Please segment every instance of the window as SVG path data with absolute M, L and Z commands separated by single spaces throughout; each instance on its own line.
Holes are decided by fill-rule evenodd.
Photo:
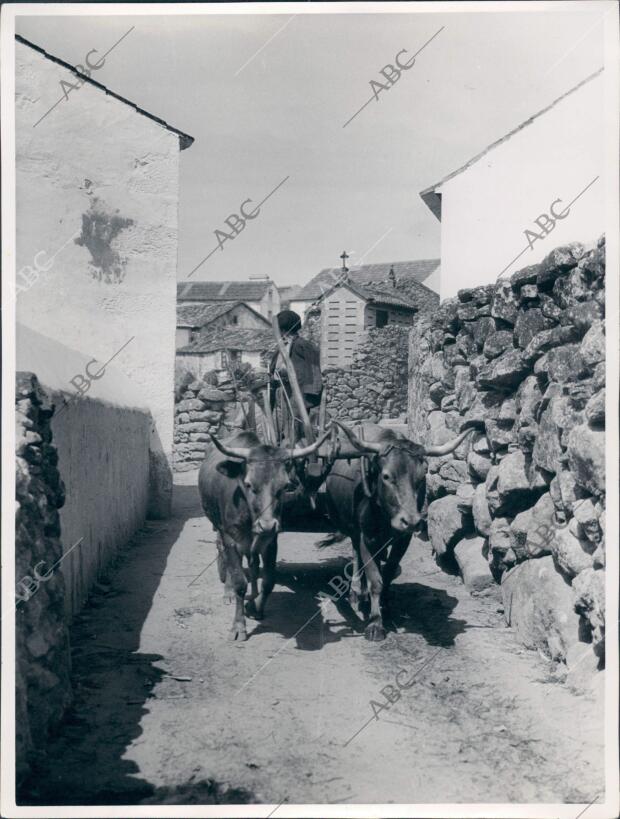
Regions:
M 238 323 L 238 316 L 236 315 L 235 314 L 232 318 L 232 323 L 233 325 L 237 325 Z
M 388 323 L 388 311 L 384 310 L 376 310 L 375 317 L 375 324 L 377 328 L 385 327 Z

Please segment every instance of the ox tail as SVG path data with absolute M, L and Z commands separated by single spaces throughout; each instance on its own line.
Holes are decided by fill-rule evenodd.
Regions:
M 316 542 L 316 548 L 324 548 L 341 542 L 346 539 L 347 535 L 341 532 L 337 531 L 336 532 L 330 533 L 322 539 Z

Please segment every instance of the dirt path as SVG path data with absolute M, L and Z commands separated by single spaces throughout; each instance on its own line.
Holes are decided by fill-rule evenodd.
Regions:
M 348 556 L 347 543 L 317 551 L 315 535 L 289 533 L 280 540 L 278 581 L 264 623 L 248 621 L 250 633 L 246 643 L 231 643 L 225 638 L 232 620 L 232 607 L 224 605 L 215 562 L 214 535 L 200 509 L 194 476 L 182 476 L 190 485 L 175 486 L 175 518 L 162 524 L 151 524 L 123 555 L 108 585 L 102 585 L 72 630 L 76 703 L 66 727 L 29 785 L 41 803 L 199 803 L 256 801 L 265 803 L 464 802 L 590 802 L 602 789 L 602 715 L 591 698 L 572 694 L 552 677 L 547 662 L 520 647 L 502 621 L 499 594 L 473 599 L 456 579 L 441 572 L 432 560 L 428 543 L 413 541 L 393 589 L 398 630 L 383 643 L 367 643 L 355 614 L 345 603 L 318 606 L 318 591 L 330 592 L 328 581 L 340 572 Z M 398 680 L 411 686 L 375 719 L 370 701 L 385 702 L 380 690 Z

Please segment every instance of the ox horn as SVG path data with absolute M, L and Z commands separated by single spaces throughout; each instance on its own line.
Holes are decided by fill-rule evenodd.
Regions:
M 454 439 L 442 445 L 431 447 L 425 447 L 424 454 L 428 457 L 439 457 L 450 453 L 454 451 L 470 432 L 474 431 L 473 427 L 466 430 Z
M 232 458 L 247 460 L 251 451 L 249 447 L 229 447 L 220 442 L 216 436 L 210 434 L 210 438 L 217 448 L 224 454 Z
M 334 419 L 333 423 L 343 430 L 349 440 L 357 450 L 364 452 L 371 452 L 379 454 L 382 449 L 382 445 L 376 442 L 369 442 L 359 438 L 346 426 L 339 421 Z
M 290 457 L 294 459 L 297 459 L 305 457 L 315 452 L 319 447 L 327 438 L 331 432 L 331 428 L 328 428 L 324 433 L 324 434 L 311 444 L 305 447 L 297 447 L 292 450 Z

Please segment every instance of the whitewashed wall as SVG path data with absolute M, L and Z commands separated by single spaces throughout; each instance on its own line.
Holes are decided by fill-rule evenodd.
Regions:
M 65 505 L 60 509 L 61 536 L 64 557 L 61 567 L 65 580 L 65 615 L 70 618 L 79 611 L 92 585 L 120 546 L 124 545 L 143 523 L 147 513 L 149 481 L 149 442 L 152 426 L 152 417 L 136 385 L 112 364 L 86 395 L 71 398 L 64 385 L 77 372 L 83 372 L 91 358 L 18 324 L 16 341 L 17 371 L 36 372 L 40 383 L 50 396 L 56 408 L 51 423 L 53 442 L 58 452 L 58 468 L 65 487 Z
M 176 315 L 177 218 L 179 187 L 179 137 L 126 104 L 87 83 L 73 92 L 38 123 L 41 116 L 63 95 L 60 80 L 76 84 L 76 76 L 29 47 L 16 42 L 16 58 L 17 271 L 38 262 L 49 270 L 17 295 L 17 318 L 24 324 L 103 363 L 114 357 L 114 366 L 129 377 L 140 390 L 154 420 L 152 439 L 153 514 L 167 514 L 170 505 L 173 422 L 173 383 Z M 82 230 L 99 232 L 99 247 Z M 111 240 L 104 237 L 111 230 L 115 234 Z
M 528 248 L 504 275 L 539 261 L 555 247 L 569 241 L 592 242 L 604 232 L 604 193 L 601 179 L 594 183 L 573 206 L 565 219 L 557 221 L 554 229 L 540 241 L 534 240 L 532 250 L 524 233 L 526 229 L 542 233 L 534 221 L 541 214 L 548 213 L 552 202 L 561 199 L 553 208 L 560 213 L 593 179 L 602 174 L 604 125 L 603 78 L 601 73 L 468 168 L 443 184 L 438 190 L 442 198 L 441 235 L 441 299 L 452 297 L 459 289 L 494 282 L 502 271 L 524 248 Z

